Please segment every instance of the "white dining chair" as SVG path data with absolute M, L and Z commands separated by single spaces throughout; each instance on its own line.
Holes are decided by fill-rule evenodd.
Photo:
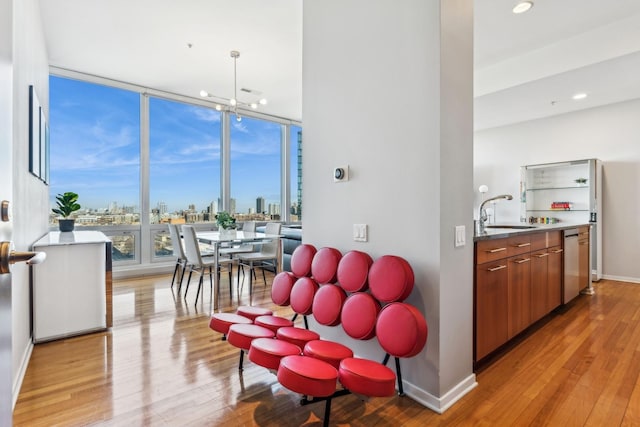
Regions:
M 263 279 L 266 286 L 266 277 L 264 272 L 264 268 L 271 267 L 277 272 L 278 247 L 281 247 L 277 238 L 261 244 L 259 251 L 238 254 L 236 258 L 238 262 L 238 271 L 237 275 L 238 283 L 238 287 L 240 287 L 240 269 L 245 266 L 249 268 L 249 290 L 250 296 L 252 291 L 252 279 L 254 275 L 254 268 L 258 267 L 262 268 Z M 274 235 L 279 235 L 281 231 L 281 223 L 273 222 L 268 222 L 265 227 L 265 234 Z
M 204 275 L 208 274 L 210 278 L 210 282 L 211 292 L 213 292 L 213 273 L 217 274 L 217 283 L 220 284 L 220 272 L 222 266 L 226 266 L 228 272 L 230 295 L 232 290 L 232 265 L 234 261 L 230 258 L 226 257 L 219 257 L 218 264 L 218 268 L 216 272 L 212 271 L 215 264 L 215 258 L 211 256 L 204 257 L 201 252 L 199 243 L 197 239 L 195 230 L 193 226 L 183 225 L 182 230 L 184 241 L 184 249 L 190 271 L 185 291 L 184 299 L 186 299 L 189 286 L 192 274 L 195 270 L 200 275 L 198 288 L 195 303 L 197 304 L 202 287 Z M 215 291 L 219 293 L 220 287 Z
M 181 287 L 184 276 L 184 273 L 187 267 L 187 259 L 184 250 L 180 233 L 176 224 L 168 224 L 170 236 L 172 247 L 173 256 L 176 257 L 176 263 L 171 283 L 171 288 L 173 288 L 175 280 L 179 270 L 180 270 L 180 275 L 179 279 L 178 292 L 180 292 Z

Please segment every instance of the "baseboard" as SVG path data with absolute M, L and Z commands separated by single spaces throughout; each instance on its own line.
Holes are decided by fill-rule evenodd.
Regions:
M 15 408 L 16 403 L 19 396 L 20 390 L 27 370 L 30 359 L 34 346 L 33 342 L 30 340 L 26 348 L 22 358 L 18 372 L 13 384 L 12 395 L 13 396 L 12 403 L 12 408 Z
M 441 397 L 437 397 L 410 383 L 403 380 L 403 386 L 405 394 L 428 408 L 439 414 L 443 413 L 465 395 L 477 386 L 476 378 L 475 374 L 472 374 L 466 378 L 455 386 Z
M 635 283 L 640 283 L 640 278 L 626 277 L 622 276 L 606 275 L 602 275 L 602 278 L 605 279 L 609 280 L 626 282 Z

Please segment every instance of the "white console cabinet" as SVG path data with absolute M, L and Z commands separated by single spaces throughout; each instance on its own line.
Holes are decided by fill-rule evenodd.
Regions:
M 103 233 L 96 231 L 74 231 L 72 232 L 51 232 L 33 244 L 33 250 L 47 253 L 46 261 L 33 270 L 33 305 L 32 309 L 33 321 L 33 341 L 36 343 L 103 330 L 111 326 L 112 273 L 111 268 L 111 242 Z

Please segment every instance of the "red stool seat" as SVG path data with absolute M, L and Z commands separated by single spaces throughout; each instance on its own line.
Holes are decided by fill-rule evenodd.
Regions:
M 317 282 L 321 284 L 334 283 L 336 279 L 338 265 L 342 256 L 341 252 L 338 249 L 329 247 L 323 247 L 317 251 L 313 258 L 311 268 L 312 275 Z
M 298 278 L 312 275 L 311 274 L 311 266 L 313 258 L 317 251 L 313 245 L 307 244 L 300 244 L 293 252 L 290 261 L 291 272 Z
M 227 337 L 228 342 L 236 347 L 245 350 L 249 350 L 253 340 L 257 338 L 273 338 L 276 334 L 271 330 L 264 327 L 252 324 L 237 324 L 230 326 Z
M 241 306 L 237 309 L 236 313 L 249 319 L 253 322 L 256 317 L 268 315 L 272 315 L 273 313 L 271 310 L 264 308 L 252 306 Z
M 287 356 L 281 359 L 277 374 L 278 381 L 286 388 L 293 391 L 307 396 L 320 397 L 324 397 L 332 395 L 336 388 L 338 373 L 334 367 L 324 361 L 304 356 L 295 355 L 291 356 Z
M 309 341 L 319 340 L 320 338 L 319 334 L 313 331 L 307 329 L 296 327 L 282 327 L 277 330 L 276 334 L 276 338 L 296 345 L 302 349 Z
M 339 343 L 330 341 L 321 340 L 309 341 L 304 347 L 302 355 L 325 361 L 338 370 L 341 361 L 344 359 L 353 357 L 353 351 L 349 348 Z
M 339 364 L 339 380 L 342 385 L 353 393 L 361 394 L 372 397 L 383 397 L 395 395 L 395 385 L 396 377 L 393 371 L 389 368 L 377 362 L 365 359 L 355 358 L 346 358 Z
M 213 330 L 219 332 L 225 335 L 227 334 L 230 326 L 234 324 L 250 324 L 253 322 L 251 320 L 243 316 L 237 314 L 231 313 L 213 313 L 210 320 L 209 327 Z
M 291 327 L 294 323 L 289 319 L 278 316 L 268 315 L 266 316 L 261 316 L 257 317 L 254 321 L 255 324 L 269 329 L 276 333 L 279 328 L 284 327 Z
M 385 255 L 376 260 L 370 267 L 368 278 L 370 291 L 375 298 L 384 303 L 398 301 L 402 301 L 410 295 L 414 285 L 414 274 L 408 262 L 404 259 L 400 257 L 391 255 Z
M 300 355 L 301 351 L 300 347 L 288 342 L 275 339 L 265 338 L 257 338 L 252 341 L 249 351 L 248 356 L 250 360 L 258 365 L 274 370 L 278 369 L 281 359 L 286 356 L 293 355 Z

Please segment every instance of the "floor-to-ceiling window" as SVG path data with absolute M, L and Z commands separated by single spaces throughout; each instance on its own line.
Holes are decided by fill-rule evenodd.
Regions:
M 77 226 L 93 226 L 118 231 L 112 236 L 115 262 L 136 261 L 139 245 L 140 203 L 140 121 L 139 94 L 112 87 L 51 76 L 50 83 L 50 199 L 53 207 L 56 193 L 73 192 L 78 193 L 81 209 L 74 215 Z M 52 226 L 57 224 L 57 216 L 51 213 L 50 222 Z
M 301 218 L 301 126 L 285 120 L 247 114 L 239 122 L 231 112 L 219 111 L 204 101 L 182 97 L 92 77 L 92 82 L 83 81 L 82 76 L 72 72 L 73 76 L 50 76 L 51 144 L 51 204 L 56 194 L 71 191 L 78 192 L 82 209 L 74 214 L 78 227 L 101 230 L 113 240 L 115 267 L 167 261 L 171 257 L 166 223 L 193 223 L 200 227 L 213 228 L 217 212 L 224 210 L 234 213 L 238 220 L 299 222 Z M 51 216 L 51 226 L 56 227 L 57 217 Z M 224 123 L 228 123 L 228 132 L 223 131 Z M 227 146 L 228 156 L 222 155 Z

